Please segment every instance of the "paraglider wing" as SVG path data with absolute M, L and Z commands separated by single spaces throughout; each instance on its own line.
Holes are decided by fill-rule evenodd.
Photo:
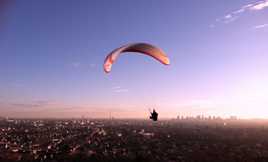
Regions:
M 169 59 L 166 55 L 161 49 L 149 44 L 145 43 L 135 43 L 131 44 L 128 44 L 118 48 L 111 52 L 106 58 L 104 62 L 104 71 L 108 74 L 111 70 L 113 64 L 119 56 L 121 54 L 125 52 L 135 52 L 150 56 L 154 58 L 160 62 L 165 65 L 169 65 Z

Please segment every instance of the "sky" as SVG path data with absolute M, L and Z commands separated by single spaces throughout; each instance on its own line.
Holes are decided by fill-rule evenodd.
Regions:
M 268 1 L 263 0 L 241 0 L 223 1 L 205 0 L 201 1 L 187 0 L 137 0 L 133 1 L 119 0 L 108 1 L 104 0 L 54 0 L 38 1 L 34 0 L 20 1 L 7 1 L 1 0 L 0 7 L 0 115 L 14 117 L 83 117 L 99 118 L 108 117 L 110 113 L 117 118 L 148 118 L 148 108 L 156 108 L 162 118 L 173 118 L 179 115 L 195 116 L 200 114 L 226 117 L 233 115 L 243 118 L 268 118 L 268 45 Z M 103 72 L 103 62 L 107 54 L 116 48 L 131 42 L 146 42 L 159 47 L 170 57 L 170 66 L 165 66 L 151 58 L 143 55 L 125 54 L 118 59 L 108 75 Z

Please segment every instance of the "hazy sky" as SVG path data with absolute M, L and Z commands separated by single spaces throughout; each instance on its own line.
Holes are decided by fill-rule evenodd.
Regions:
M 47 0 L 43 1 L 28 0 L 24 1 L 14 1 L 0 8 L 0 116 L 30 117 L 78 117 L 83 115 L 89 117 L 107 117 L 110 111 L 114 117 L 147 117 L 149 107 L 156 107 L 162 117 L 175 117 L 179 115 L 237 115 L 241 117 L 268 117 L 268 1 L 242 0 L 224 0 L 220 1 L 210 0 L 195 1 L 191 0 L 180 1 L 176 0 L 74 0 Z M 170 58 L 171 66 L 164 66 L 151 58 L 132 54 L 122 55 L 113 67 L 112 71 L 108 76 L 103 72 L 102 65 L 105 57 L 111 50 L 130 42 L 145 42 L 153 44 L 162 48 Z

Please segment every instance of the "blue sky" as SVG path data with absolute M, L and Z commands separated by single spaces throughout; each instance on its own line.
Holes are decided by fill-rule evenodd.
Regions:
M 219 115 L 223 116 L 236 115 L 243 117 L 268 117 L 264 107 L 268 105 L 265 98 L 268 93 L 267 80 L 268 60 L 268 1 L 245 0 L 225 1 L 206 1 L 148 0 L 127 1 L 121 0 L 108 1 L 102 0 L 80 0 L 56 1 L 52 0 L 40 1 L 29 0 L 25 1 L 13 1 L 1 9 L 0 22 L 0 113 L 6 116 L 32 117 L 77 116 L 84 115 L 88 116 L 105 117 L 110 110 L 117 117 L 146 117 L 148 107 L 155 107 L 166 117 L 174 117 L 178 114 L 189 115 L 203 114 L 208 115 Z M 170 58 L 171 65 L 166 67 L 150 58 L 139 55 L 122 55 L 113 67 L 112 72 L 107 76 L 103 71 L 102 66 L 105 56 L 115 48 L 130 42 L 147 42 L 162 48 Z

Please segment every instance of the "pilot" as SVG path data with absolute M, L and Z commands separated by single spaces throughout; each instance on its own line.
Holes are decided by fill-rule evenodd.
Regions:
M 156 109 L 153 109 L 153 112 L 149 112 L 151 113 L 150 119 L 154 121 L 157 121 L 158 117 L 158 113 L 154 110 Z

